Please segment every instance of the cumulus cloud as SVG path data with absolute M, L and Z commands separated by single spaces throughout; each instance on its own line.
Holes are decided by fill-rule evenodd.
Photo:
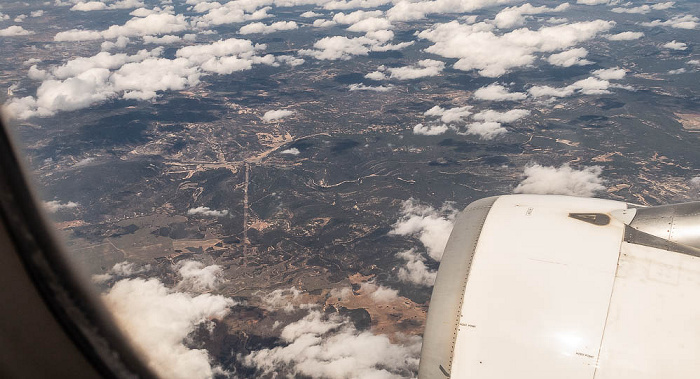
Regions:
M 636 40 L 644 36 L 644 32 L 639 32 L 625 31 L 627 32 L 623 32 L 615 34 L 611 34 L 605 35 L 605 38 L 612 41 L 625 41 Z
M 362 10 L 358 10 L 348 14 L 346 14 L 343 12 L 336 13 L 333 17 L 333 21 L 340 24 L 344 24 L 348 25 L 355 24 L 363 20 L 373 18 L 377 18 L 382 16 L 383 12 L 379 10 L 367 11 Z
M 449 126 L 444 124 L 432 124 L 424 125 L 422 123 L 416 124 L 413 129 L 413 133 L 417 135 L 426 135 L 431 136 L 444 134 L 449 128 Z
M 129 9 L 143 7 L 146 5 L 142 1 L 138 0 L 123 0 L 117 1 L 111 4 L 107 4 L 106 2 L 96 1 L 79 1 L 69 9 L 72 11 L 81 11 L 85 12 L 110 9 L 110 10 L 117 9 Z
M 351 84 L 348 86 L 350 91 L 365 91 L 384 92 L 392 91 L 393 87 L 392 85 L 384 86 L 369 86 L 362 84 L 354 83 L 356 84 Z
M 396 0 L 392 8 L 387 11 L 388 18 L 393 21 L 409 21 L 422 19 L 431 14 L 460 13 L 465 13 L 492 6 L 511 2 L 511 0 L 482 0 L 460 1 L 457 2 L 449 0 L 415 1 L 409 0 Z
M 109 271 L 103 274 L 93 275 L 92 280 L 96 283 L 104 283 L 111 279 L 118 278 L 124 278 L 129 277 L 147 272 L 151 270 L 151 264 L 139 265 L 133 262 L 124 261 L 114 265 Z
M 365 293 L 369 295 L 375 302 L 382 303 L 391 302 L 398 299 L 398 291 L 394 289 L 381 285 L 377 285 L 375 282 L 371 281 L 369 282 L 365 282 L 361 284 L 361 290 Z
M 580 66 L 592 64 L 594 62 L 584 59 L 588 55 L 588 51 L 584 48 L 575 48 L 577 49 L 572 49 L 559 53 L 550 55 L 547 60 L 551 64 L 556 66 L 565 67 L 570 67 L 576 65 Z
M 143 36 L 143 40 L 145 44 L 157 44 L 162 45 L 173 44 L 182 42 L 182 38 L 180 36 L 172 35 L 165 35 L 160 37 L 148 36 Z M 121 38 L 128 38 L 126 37 L 118 37 Z
M 408 80 L 435 76 L 439 75 L 445 66 L 444 62 L 430 59 L 426 59 L 417 62 L 415 65 L 391 68 L 386 69 L 390 72 L 390 78 L 400 80 Z
M 492 110 L 485 110 L 478 113 L 474 114 L 473 118 L 476 120 L 490 122 L 511 123 L 529 115 L 531 111 L 522 109 L 514 109 L 504 112 L 500 112 Z
M 142 50 L 135 55 L 100 53 L 91 57 L 80 57 L 71 60 L 62 65 L 52 67 L 37 90 L 36 96 L 10 99 L 6 105 L 11 115 L 21 119 L 37 116 L 43 117 L 52 115 L 59 111 L 67 111 L 81 109 L 106 100 L 116 98 L 146 100 L 156 98 L 159 92 L 170 90 L 181 90 L 199 84 L 201 76 L 206 73 L 224 74 L 251 69 L 256 64 L 278 65 L 273 55 L 259 56 L 259 52 L 265 49 L 265 45 L 255 45 L 249 40 L 231 38 L 210 43 L 183 47 L 177 50 L 174 59 L 160 58 L 164 48 L 157 48 L 150 51 Z
M 565 3 L 561 4 L 554 8 L 549 8 L 545 6 L 533 6 L 527 3 L 517 7 L 509 7 L 504 9 L 497 14 L 494 20 L 495 25 L 499 28 L 512 28 L 518 26 L 522 26 L 526 20 L 526 15 L 532 15 L 544 13 L 561 12 L 569 8 L 569 4 Z
M 271 17 L 267 12 L 272 8 L 269 6 L 272 2 L 264 1 L 258 2 L 236 1 L 229 1 L 222 4 L 218 2 L 201 2 L 193 6 L 193 11 L 205 14 L 193 18 L 192 24 L 199 28 L 208 28 L 220 25 L 265 19 Z
M 501 123 L 511 123 L 516 121 L 523 117 L 527 116 L 530 112 L 522 109 L 515 109 L 504 112 L 500 112 L 492 110 L 484 110 L 473 115 L 473 119 L 477 121 L 465 124 L 466 130 L 460 133 L 459 124 L 464 123 L 466 119 L 472 114 L 471 110 L 472 106 L 454 107 L 456 108 L 446 109 L 439 106 L 435 106 L 424 113 L 427 117 L 439 117 L 439 123 L 417 124 L 413 129 L 413 134 L 426 135 L 437 135 L 444 134 L 447 130 L 452 129 L 457 130 L 459 134 L 476 135 L 485 140 L 489 140 L 494 138 L 507 132 Z
M 135 278 L 121 280 L 115 283 L 102 297 L 121 328 L 139 349 L 146 362 L 159 376 L 173 378 L 211 378 L 215 372 L 222 373 L 220 368 L 212 365 L 211 358 L 206 350 L 189 348 L 185 341 L 198 325 L 224 317 L 235 304 L 233 300 L 218 295 L 204 294 L 197 295 L 176 291 L 167 287 L 156 278 L 147 279 Z
M 678 42 L 675 40 L 672 41 L 667 43 L 663 45 L 663 48 L 681 51 L 687 49 L 687 44 L 682 42 Z
M 262 117 L 263 121 L 268 122 L 276 121 L 290 116 L 294 114 L 295 112 L 290 110 L 280 109 L 276 110 L 271 110 L 266 112 Z
M 613 86 L 609 80 L 618 80 L 624 78 L 626 74 L 626 70 L 617 68 L 603 69 L 592 71 L 592 76 L 575 82 L 567 86 L 558 88 L 549 86 L 534 86 L 528 89 L 528 94 L 534 98 L 546 97 L 553 98 L 567 97 L 576 94 L 593 95 L 597 95 L 610 93 L 609 89 Z
M 293 376 L 306 376 L 316 378 L 388 378 L 413 375 L 417 368 L 421 342 L 419 337 L 407 338 L 404 343 L 392 343 L 387 336 L 374 334 L 369 331 L 357 331 L 351 322 L 334 314 L 328 315 L 315 310 L 300 320 L 284 327 L 281 334 L 283 346 L 255 351 L 241 358 L 243 365 L 257 368 L 261 375 L 271 375 L 283 369 L 289 370 Z
M 617 7 L 610 10 L 613 12 L 618 13 L 641 14 L 646 14 L 653 10 L 663 10 L 671 8 L 674 6 L 675 2 L 666 2 L 662 3 L 659 3 L 648 5 L 647 4 L 635 7 Z
M 580 22 L 542 27 L 536 31 L 525 28 L 517 29 L 501 35 L 496 35 L 493 30 L 494 26 L 488 23 L 464 24 L 454 21 L 447 23 L 438 24 L 428 29 L 418 33 L 418 37 L 433 42 L 425 51 L 444 57 L 459 59 L 453 66 L 457 69 L 467 71 L 476 70 L 481 76 L 492 77 L 498 77 L 516 68 L 532 65 L 536 58 L 535 53 L 552 53 L 572 47 L 578 43 L 592 39 L 600 33 L 607 31 L 613 27 L 615 23 L 611 21 L 596 20 L 587 22 Z
M 461 122 L 473 112 L 469 111 L 473 108 L 470 106 L 457 107 L 446 109 L 439 106 L 434 106 L 424 113 L 426 117 L 429 116 L 440 117 L 440 121 L 444 123 L 452 123 Z
M 662 26 L 666 26 L 674 28 L 683 29 L 695 29 L 697 26 L 700 20 L 698 17 L 691 15 L 678 15 L 668 20 L 664 21 L 658 19 L 651 22 L 645 22 L 640 25 L 651 27 Z
M 64 203 L 57 200 L 53 200 L 44 203 L 44 206 L 47 211 L 51 213 L 54 213 L 61 210 L 68 209 L 72 209 L 78 207 L 79 204 L 74 202 L 70 201 Z
M 509 92 L 508 88 L 500 84 L 496 83 L 493 83 L 487 86 L 478 89 L 473 93 L 474 98 L 481 100 L 498 101 L 516 101 L 525 99 L 528 96 L 524 93 L 518 92 Z
M 402 259 L 405 261 L 405 265 L 398 270 L 398 277 L 401 281 L 417 285 L 430 287 L 433 286 L 436 278 L 437 272 L 428 268 L 425 263 L 425 258 L 413 249 L 397 253 L 397 257 Z
M 199 215 L 211 217 L 223 217 L 229 214 L 229 210 L 213 210 L 208 207 L 199 206 L 201 207 L 192 208 L 187 211 L 187 215 Z
M 291 155 L 295 156 L 300 154 L 300 150 L 296 148 L 289 148 L 291 149 L 286 149 L 281 151 L 280 154 Z
M 577 4 L 590 5 L 597 5 L 608 4 L 612 2 L 615 2 L 615 0 L 577 0 Z
M 311 18 L 318 17 L 322 16 L 322 14 L 314 12 L 315 11 L 307 11 L 300 14 L 300 17 L 307 18 Z
M 487 121 L 485 122 L 474 122 L 467 125 L 466 134 L 476 135 L 485 140 L 490 140 L 498 136 L 506 133 L 508 131 L 499 122 Z
M 27 30 L 20 26 L 16 25 L 13 25 L 3 29 L 0 29 L 0 37 L 22 36 L 31 35 L 35 33 L 32 31 Z
M 547 194 L 567 195 L 583 197 L 590 197 L 605 189 L 603 185 L 604 181 L 601 177 L 602 171 L 602 167 L 598 166 L 587 167 L 580 170 L 575 169 L 566 164 L 559 167 L 549 166 L 542 166 L 538 164 L 534 164 L 525 168 L 523 175 L 523 179 L 519 185 L 515 188 L 514 193 Z
M 680 68 L 676 69 L 670 70 L 668 72 L 669 75 L 675 75 L 685 73 L 687 70 L 684 68 Z
M 155 14 L 150 14 L 144 17 L 134 17 L 129 20 L 123 25 L 113 25 L 103 31 L 85 30 L 74 29 L 57 33 L 53 39 L 58 42 L 67 41 L 82 41 L 102 39 L 115 39 L 119 37 L 151 36 L 177 33 L 185 30 L 189 28 L 189 24 L 185 16 L 180 14 L 176 15 L 165 13 L 159 13 Z
M 217 288 L 222 281 L 223 270 L 221 266 L 217 265 L 213 265 L 205 266 L 203 263 L 191 260 L 186 260 L 178 263 L 176 267 L 182 279 L 176 287 L 179 290 L 185 290 L 199 292 L 209 291 Z
M 293 21 L 279 21 L 271 24 L 267 25 L 261 22 L 255 22 L 244 26 L 240 28 L 239 33 L 244 35 L 249 34 L 270 34 L 279 31 L 299 29 L 297 23 Z
M 352 38 L 341 36 L 333 36 L 325 37 L 315 42 L 312 49 L 301 49 L 298 54 L 310 56 L 320 60 L 348 60 L 354 56 L 363 55 L 367 55 L 373 51 L 390 51 L 402 49 L 413 44 L 413 41 L 394 44 L 387 43 L 394 37 L 394 33 L 389 30 L 379 30 L 369 32 L 364 36 Z
M 603 69 L 596 70 L 592 72 L 593 75 L 601 79 L 608 80 L 618 80 L 623 79 L 626 75 L 626 70 L 616 67 L 615 68 Z
M 353 24 L 347 28 L 348 31 L 357 32 L 369 32 L 381 30 L 387 30 L 393 27 L 389 20 L 382 18 L 375 17 L 371 17 L 359 21 Z
M 390 235 L 411 236 L 417 237 L 426 249 L 430 257 L 439 262 L 452 229 L 454 221 L 457 211 L 451 203 L 445 203 L 440 209 L 436 209 L 431 206 L 422 204 L 413 198 L 402 202 L 401 214 L 399 220 L 394 224 L 392 229 L 389 233 Z

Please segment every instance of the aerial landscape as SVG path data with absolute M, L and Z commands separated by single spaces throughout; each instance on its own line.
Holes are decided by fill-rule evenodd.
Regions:
M 515 193 L 558 194 L 612 199 L 644 205 L 700 200 L 700 55 L 697 51 L 700 4 L 693 1 L 657 2 L 601 0 L 546 1 L 472 0 L 184 0 L 57 0 L 2 3 L 0 10 L 0 102 L 49 214 L 71 259 L 83 270 L 152 368 L 165 377 L 200 378 L 300 377 L 305 378 L 413 378 L 417 373 L 422 333 L 436 271 L 457 212 L 482 197 Z

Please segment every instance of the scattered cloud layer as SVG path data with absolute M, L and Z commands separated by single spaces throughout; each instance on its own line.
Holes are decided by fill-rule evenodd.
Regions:
M 192 208 L 188 210 L 187 215 L 199 215 L 211 217 L 223 217 L 229 214 L 229 210 L 213 210 L 208 207 L 200 206 L 201 207 Z
M 64 203 L 57 200 L 51 200 L 53 201 L 48 201 L 44 203 L 44 206 L 47 211 L 51 213 L 54 213 L 61 210 L 68 209 L 72 209 L 78 207 L 79 205 L 78 203 L 70 201 Z
M 580 170 L 572 168 L 569 164 L 565 164 L 559 167 L 549 166 L 542 166 L 538 164 L 534 164 L 525 168 L 523 175 L 523 179 L 519 185 L 514 189 L 514 193 L 543 194 L 572 195 L 570 196 L 589 197 L 594 196 L 597 192 L 605 190 L 604 181 L 601 177 L 603 167 L 597 166 L 586 167 Z
M 453 226 L 454 221 L 457 211 L 451 203 L 445 203 L 440 209 L 436 209 L 428 205 L 424 205 L 414 199 L 409 199 L 402 203 L 400 219 L 393 226 L 390 235 L 409 236 L 413 236 L 417 237 L 425 248 L 432 259 L 439 261 L 441 257 Z
M 187 347 L 187 338 L 198 325 L 211 323 L 213 319 L 222 319 L 235 304 L 233 300 L 217 295 L 181 292 L 167 287 L 157 279 L 128 278 L 118 281 L 103 295 L 103 299 L 123 331 L 129 336 L 134 344 L 142 351 L 141 355 L 150 367 L 161 376 L 172 378 L 212 378 L 215 373 L 224 374 L 223 370 L 213 364 L 207 350 Z
M 293 110 L 279 109 L 277 110 L 271 110 L 266 112 L 262 117 L 263 121 L 267 122 L 271 122 L 280 120 L 287 117 L 291 116 L 296 113 Z
M 597 35 L 610 29 L 616 24 L 611 21 L 596 20 L 587 22 L 580 22 L 542 27 L 537 30 L 523 28 L 499 35 L 494 32 L 494 26 L 488 23 L 464 24 L 457 21 L 439 24 L 419 33 L 418 37 L 434 43 L 426 51 L 443 57 L 458 59 L 453 68 L 466 71 L 476 70 L 481 76 L 498 77 L 514 69 L 532 65 L 536 59 L 536 53 L 552 53 L 570 48 L 579 43 L 592 39 Z
M 357 331 L 351 322 L 334 314 L 328 315 L 313 309 L 307 316 L 284 327 L 281 334 L 284 345 L 269 349 L 258 350 L 240 358 L 244 365 L 257 368 L 262 375 L 271 375 L 284 369 L 296 376 L 307 376 L 315 378 L 393 378 L 409 376 L 417 370 L 421 341 L 419 337 L 406 338 L 404 343 L 392 343 L 387 336 L 374 334 L 369 331 Z

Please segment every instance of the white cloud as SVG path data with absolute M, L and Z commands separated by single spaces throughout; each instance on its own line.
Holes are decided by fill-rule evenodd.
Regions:
M 516 101 L 525 99 L 528 96 L 524 93 L 518 92 L 509 92 L 508 88 L 504 86 L 497 83 L 493 83 L 487 86 L 478 89 L 473 93 L 474 98 L 481 100 L 498 101 Z
M 700 176 L 696 176 L 696 177 L 691 178 L 689 182 L 691 187 L 695 188 L 696 189 L 700 189 Z
M 349 25 L 358 23 L 360 21 L 371 18 L 376 18 L 382 16 L 383 12 L 378 10 L 370 11 L 358 10 L 351 13 L 347 14 L 340 12 L 333 16 L 333 21 L 340 24 L 345 24 Z
M 353 378 L 390 378 L 413 375 L 417 369 L 421 342 L 419 337 L 408 338 L 403 344 L 391 342 L 387 336 L 373 334 L 367 331 L 357 331 L 351 322 L 336 315 L 325 315 L 321 312 L 314 310 L 302 319 L 286 326 L 282 330 L 281 337 L 286 345 L 255 351 L 241 358 L 244 365 L 257 368 L 262 376 L 272 375 L 283 370 L 290 370 L 290 376 L 306 376 L 316 378 L 348 379 Z
M 111 4 L 99 1 L 81 1 L 76 3 L 70 10 L 75 11 L 81 11 L 85 12 L 92 11 L 110 9 L 129 9 L 143 7 L 146 5 L 141 1 L 139 0 L 120 0 L 122 1 L 117 1 Z
M 357 83 L 353 84 L 349 84 L 349 90 L 352 91 L 366 91 L 383 92 L 387 92 L 393 89 L 393 85 L 383 86 L 367 86 L 362 84 L 358 84 Z
M 320 60 L 347 60 L 356 55 L 368 55 L 370 51 L 381 51 L 398 50 L 403 48 L 412 44 L 414 42 L 406 42 L 394 45 L 389 44 L 385 44 L 386 40 L 382 40 L 389 36 L 393 39 L 393 32 L 384 33 L 384 31 L 368 32 L 366 36 L 351 38 L 343 36 L 335 36 L 325 37 L 317 41 L 313 45 L 314 49 L 301 49 L 298 54 L 311 56 Z
M 142 265 L 140 266 L 133 262 L 124 261 L 114 265 L 107 273 L 94 275 L 91 278 L 93 282 L 100 284 L 104 283 L 115 278 L 115 277 L 120 279 L 140 274 L 147 272 L 151 270 L 151 265 L 149 264 Z
M 478 113 L 474 114 L 473 119 L 482 121 L 491 122 L 511 123 L 529 115 L 531 111 L 522 109 L 514 109 L 505 112 L 501 112 L 490 110 L 485 110 Z
M 591 77 L 577 81 L 570 85 L 558 88 L 547 86 L 534 86 L 528 89 L 528 94 L 533 98 L 548 97 L 552 98 L 559 97 L 566 97 L 571 96 L 577 93 L 587 95 L 596 95 L 610 93 L 609 89 L 612 85 L 608 80 L 618 80 L 624 78 L 626 74 L 626 70 L 615 67 L 616 68 L 594 70 Z
M 397 0 L 392 8 L 387 11 L 388 18 L 393 21 L 404 21 L 419 20 L 424 18 L 430 14 L 459 13 L 465 13 L 488 7 L 511 2 L 513 0 L 480 0 L 460 1 L 442 0 L 424 1 L 402 0 Z
M 259 8 L 260 5 L 268 5 L 273 2 L 264 0 L 259 2 L 235 1 L 229 1 L 222 4 L 217 2 L 203 2 L 196 5 L 192 8 L 196 12 L 207 12 L 203 16 L 195 17 L 192 21 L 193 25 L 199 28 L 209 28 L 215 26 L 248 21 L 259 20 L 271 17 L 267 12 L 271 9 L 270 5 Z
M 612 41 L 625 41 L 636 40 L 644 36 L 644 32 L 639 32 L 625 31 L 627 32 L 623 32 L 615 34 L 611 34 L 605 35 L 605 38 Z
M 199 292 L 209 291 L 217 288 L 222 281 L 223 270 L 221 266 L 217 265 L 213 265 L 205 266 L 203 263 L 191 260 L 186 260 L 178 263 L 176 267 L 182 279 L 178 284 L 176 288 L 179 290 L 185 290 Z
M 0 37 L 22 36 L 31 35 L 35 33 L 32 31 L 27 30 L 20 26 L 16 25 L 13 25 L 3 29 L 0 29 Z
M 312 24 L 313 27 L 321 28 L 325 28 L 335 26 L 336 24 L 336 22 L 330 20 L 318 19 L 316 20 L 314 20 L 314 22 Z
M 426 249 L 430 257 L 439 262 L 452 229 L 457 210 L 453 207 L 451 203 L 445 203 L 440 209 L 436 209 L 430 206 L 421 204 L 416 199 L 409 199 L 402 203 L 401 215 L 398 221 L 394 224 L 392 229 L 389 233 L 390 235 L 411 236 L 417 236 Z
M 570 67 L 576 65 L 582 66 L 594 63 L 588 60 L 584 59 L 588 54 L 588 51 L 584 48 L 575 48 L 577 49 L 572 49 L 559 53 L 550 55 L 547 60 L 551 64 L 556 66 L 565 67 Z
M 466 134 L 476 135 L 485 140 L 490 140 L 500 135 L 504 134 L 508 131 L 498 122 L 487 121 L 485 122 L 474 122 L 467 125 L 467 129 Z
M 526 28 L 517 29 L 502 35 L 496 35 L 493 31 L 493 25 L 487 23 L 467 24 L 461 24 L 456 21 L 436 25 L 431 28 L 418 33 L 419 38 L 426 39 L 434 43 L 425 51 L 448 58 L 454 58 L 458 59 L 453 68 L 466 71 L 477 70 L 480 75 L 488 77 L 498 77 L 516 68 L 528 66 L 535 62 L 535 53 L 554 52 L 572 47 L 578 43 L 591 39 L 600 33 L 608 30 L 613 27 L 615 23 L 611 21 L 595 20 L 588 22 L 582 22 L 542 27 L 537 30 L 530 30 Z
M 220 368 L 212 367 L 211 358 L 205 349 L 193 349 L 186 346 L 185 341 L 198 325 L 224 317 L 236 302 L 222 296 L 206 294 L 195 295 L 175 291 L 166 287 L 158 280 L 154 278 L 148 280 L 138 278 L 120 280 L 102 296 L 105 303 L 122 329 L 139 349 L 148 366 L 161 376 L 171 378 L 211 378 Z
M 451 123 L 460 122 L 471 114 L 470 109 L 473 107 L 469 106 L 457 107 L 446 109 L 439 106 L 434 106 L 425 112 L 424 115 L 431 116 L 440 117 L 440 120 L 445 123 Z
M 60 210 L 68 209 L 72 209 L 78 207 L 79 204 L 74 202 L 70 201 L 63 203 L 57 200 L 52 200 L 54 201 L 49 201 L 44 203 L 44 205 L 45 209 L 49 212 L 54 213 Z
M 663 2 L 665 3 L 660 3 L 649 5 L 645 4 L 640 6 L 634 7 L 617 7 L 610 10 L 613 12 L 618 13 L 641 14 L 646 14 L 653 10 L 663 10 L 667 9 L 672 8 L 675 2 Z
M 572 195 L 570 196 L 592 197 L 595 193 L 606 189 L 603 185 L 604 181 L 601 177 L 602 169 L 600 166 L 592 166 L 577 170 L 565 164 L 558 168 L 553 166 L 542 166 L 538 164 L 534 164 L 525 168 L 523 175 L 524 178 L 519 185 L 515 188 L 514 193 L 545 194 Z
M 266 112 L 262 117 L 262 119 L 266 122 L 270 122 L 280 120 L 284 118 L 288 117 L 294 114 L 295 112 L 290 110 L 280 109 L 276 110 L 271 110 Z
M 387 79 L 387 78 L 386 74 L 380 71 L 376 71 L 369 73 L 364 76 L 365 78 L 377 81 L 379 81 Z
M 38 10 L 30 12 L 30 17 L 36 18 L 37 17 L 42 17 L 44 15 L 45 11 L 43 10 Z
M 617 2 L 614 0 L 577 0 L 577 4 L 590 5 L 597 5 L 608 4 L 612 2 Z
M 691 65 L 700 66 L 700 60 L 695 60 L 695 59 L 693 60 L 689 60 L 687 63 Z
M 307 18 L 312 18 L 321 16 L 324 14 L 317 13 L 313 11 L 307 11 L 300 14 L 300 17 Z
M 601 79 L 608 80 L 616 80 L 623 79 L 626 75 L 626 70 L 615 67 L 616 68 L 602 69 L 596 70 L 592 72 L 593 75 Z
M 432 124 L 424 125 L 422 123 L 416 124 L 413 129 L 413 133 L 417 135 L 427 135 L 431 136 L 444 134 L 449 128 L 448 125 L 442 124 Z
M 240 28 L 239 33 L 244 35 L 249 34 L 254 34 L 258 33 L 265 34 L 270 34 L 279 31 L 299 29 L 297 23 L 293 21 L 279 21 L 271 24 L 267 25 L 261 22 L 255 22 L 244 26 Z
M 678 42 L 675 40 L 672 41 L 667 43 L 663 45 L 663 48 L 669 49 L 682 51 L 687 49 L 687 44 L 682 42 Z
M 381 285 L 377 285 L 375 282 L 372 281 L 368 282 L 363 282 L 361 285 L 361 291 L 366 294 L 367 294 L 376 302 L 381 303 L 385 303 L 394 301 L 398 299 L 398 291 L 394 289 Z
M 390 73 L 390 77 L 393 79 L 402 80 L 408 80 L 435 76 L 439 75 L 445 66 L 445 63 L 440 61 L 430 59 L 426 59 L 417 62 L 415 65 L 402 67 L 389 68 L 387 69 Z
M 549 8 L 545 6 L 532 6 L 529 2 L 518 7 L 509 7 L 504 9 L 497 14 L 494 20 L 495 25 L 499 28 L 512 28 L 518 26 L 522 26 L 526 20 L 526 15 L 531 15 L 554 12 L 561 12 L 569 8 L 569 4 L 565 3 L 561 4 L 554 8 Z
M 684 68 L 680 68 L 676 69 L 670 70 L 668 72 L 669 75 L 675 75 L 685 73 L 687 70 Z
M 180 36 L 172 35 L 165 35 L 160 37 L 148 36 L 143 36 L 143 40 L 145 44 L 157 44 L 162 45 L 173 44 L 182 42 L 182 38 Z M 125 37 L 119 37 L 122 38 L 127 38 Z
M 289 148 L 291 149 L 286 149 L 281 151 L 280 154 L 291 155 L 296 156 L 300 154 L 300 150 L 297 148 Z
M 187 46 L 177 50 L 175 59 L 159 58 L 163 51 L 162 46 L 151 51 L 141 50 L 135 55 L 100 53 L 91 57 L 81 57 L 73 59 L 60 66 L 55 66 L 50 70 L 50 74 L 37 89 L 36 97 L 29 96 L 21 99 L 10 99 L 6 105 L 11 115 L 22 119 L 37 116 L 43 117 L 52 115 L 59 111 L 66 111 L 80 109 L 114 98 L 146 100 L 156 98 L 161 91 L 180 90 L 199 84 L 201 76 L 205 73 L 228 74 L 238 71 L 248 70 L 257 64 L 277 65 L 275 57 L 270 54 L 263 56 L 256 55 L 265 49 L 265 45 L 255 45 L 249 40 L 232 38 L 207 44 Z M 36 71 L 36 76 L 42 73 Z
M 374 17 L 370 17 L 358 21 L 347 28 L 348 31 L 357 32 L 368 32 L 380 30 L 387 30 L 392 28 L 392 24 L 389 20 L 382 18 Z
M 691 15 L 679 15 L 665 21 L 657 20 L 650 22 L 641 23 L 641 25 L 650 27 L 661 26 L 668 26 L 673 28 L 684 29 L 695 29 L 697 26 L 700 20 L 698 17 Z
M 106 41 L 102 42 L 101 46 L 101 50 L 104 51 L 108 51 L 114 49 L 114 48 L 123 49 L 127 46 L 130 41 L 131 40 L 127 37 L 120 36 L 114 42 L 110 41 Z M 144 37 L 144 42 L 146 38 L 154 38 L 152 37 Z
M 277 289 L 261 296 L 261 300 L 264 304 L 264 308 L 270 311 L 282 310 L 287 313 L 291 313 L 296 309 L 295 305 L 299 305 L 299 300 L 302 293 L 300 290 L 295 287 L 291 287 L 286 289 Z M 309 307 L 309 304 L 305 305 Z
M 397 256 L 405 261 L 405 265 L 398 270 L 398 277 L 401 281 L 427 287 L 433 286 L 436 278 L 437 272 L 429 269 L 425 263 L 425 258 L 413 249 L 398 253 Z
M 121 36 L 125 37 L 146 36 L 151 36 L 177 33 L 185 30 L 189 28 L 189 23 L 184 15 L 174 15 L 166 13 L 158 13 L 156 14 L 150 14 L 144 17 L 134 17 L 129 20 L 123 25 L 113 25 L 104 31 L 82 30 L 74 29 L 57 33 L 54 37 L 54 41 L 83 41 L 101 39 L 116 39 Z
M 200 215 L 212 217 L 223 217 L 229 214 L 229 210 L 213 210 L 208 207 L 199 206 L 201 207 L 192 208 L 188 210 L 187 215 Z

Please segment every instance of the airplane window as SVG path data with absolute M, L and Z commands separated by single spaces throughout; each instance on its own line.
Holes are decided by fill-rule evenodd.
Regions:
M 640 207 L 699 200 L 700 194 L 700 105 L 699 2 L 684 0 L 674 2 L 449 0 L 232 0 L 57 0 L 3 3 L 0 7 L 0 98 L 3 114 L 47 217 L 71 267 L 84 277 L 148 368 L 164 378 L 285 377 L 340 378 L 389 378 L 418 376 L 426 318 L 441 257 L 460 210 L 478 199 L 507 194 L 547 194 L 606 199 Z M 599 229 L 618 221 L 602 209 L 582 209 L 563 213 L 568 225 Z M 567 330 L 556 337 L 573 346 L 581 341 Z M 522 215 L 537 215 L 539 209 L 527 206 Z M 682 248 L 692 256 L 698 247 Z

